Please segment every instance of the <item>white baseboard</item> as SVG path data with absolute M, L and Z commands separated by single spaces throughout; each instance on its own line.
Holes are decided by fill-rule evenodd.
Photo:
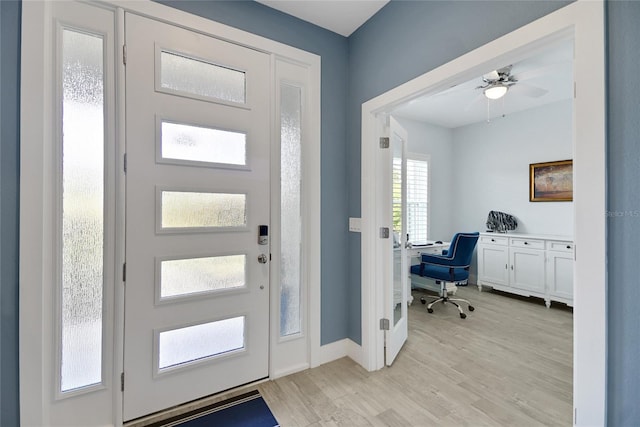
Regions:
M 285 369 L 274 372 L 270 377 L 270 379 L 276 379 L 282 377 L 302 371 L 307 369 L 311 367 L 310 366 L 309 363 L 302 363 L 297 365 L 296 365 Z
M 346 338 L 329 344 L 324 345 L 320 347 L 320 364 L 325 364 L 344 357 L 349 357 L 357 363 L 362 365 L 362 347 L 351 340 Z

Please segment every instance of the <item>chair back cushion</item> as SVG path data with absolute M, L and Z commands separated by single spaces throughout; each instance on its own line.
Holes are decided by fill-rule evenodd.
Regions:
M 450 248 L 448 249 L 447 256 L 453 260 L 453 265 L 470 265 L 475 247 L 479 237 L 479 232 L 473 232 L 469 233 L 456 233 L 452 239 Z

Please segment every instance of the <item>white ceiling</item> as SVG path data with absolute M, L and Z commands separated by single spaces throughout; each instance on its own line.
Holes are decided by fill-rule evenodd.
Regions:
M 569 40 L 554 45 L 535 55 L 513 64 L 506 64 L 502 66 L 513 65 L 511 73 L 518 81 L 501 99 L 489 101 L 477 87 L 483 85 L 482 76 L 459 84 L 442 92 L 415 99 L 394 109 L 392 115 L 402 117 L 450 128 L 454 128 L 484 121 L 491 120 L 517 112 L 572 98 L 573 92 L 573 42 Z M 493 70 L 486 70 L 487 74 Z
M 255 0 L 260 3 L 283 12 L 347 37 L 350 35 L 383 7 L 390 0 Z
M 528 58 L 512 63 L 506 63 L 501 66 L 513 65 L 511 73 L 518 81 L 507 93 L 504 97 L 498 100 L 488 101 L 477 87 L 484 84 L 481 75 L 470 81 L 462 82 L 451 88 L 439 93 L 427 95 L 410 101 L 394 109 L 392 114 L 397 116 L 425 122 L 449 128 L 454 128 L 484 121 L 496 119 L 503 116 L 571 98 L 573 94 L 573 41 L 564 41 L 556 44 Z M 337 33 L 347 37 L 387 4 L 389 0 L 255 0 L 265 5 Z M 493 70 L 486 70 L 487 74 Z

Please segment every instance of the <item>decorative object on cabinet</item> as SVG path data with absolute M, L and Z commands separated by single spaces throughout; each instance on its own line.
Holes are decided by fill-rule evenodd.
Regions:
M 530 164 L 529 169 L 530 184 L 529 186 L 530 202 L 536 202 L 565 201 L 573 201 L 573 169 L 572 160 L 558 161 Z
M 450 247 L 446 250 L 442 250 L 442 255 L 428 254 L 421 254 L 421 264 L 411 267 L 411 274 L 429 278 L 435 280 L 440 286 L 440 293 L 438 298 L 430 302 L 427 308 L 428 313 L 433 313 L 432 306 L 440 301 L 442 304 L 450 303 L 457 307 L 461 318 L 465 320 L 466 316 L 461 306 L 457 303 L 462 302 L 467 303 L 469 311 L 474 311 L 474 307 L 467 300 L 448 297 L 447 283 L 452 283 L 467 282 L 469 275 L 469 268 L 479 235 L 478 231 L 472 233 L 456 233 L 452 239 Z M 426 300 L 421 298 L 422 304 L 426 304 Z
M 498 290 L 525 296 L 531 296 L 543 298 L 548 308 L 553 300 L 564 303 L 573 307 L 573 255 L 574 247 L 572 239 L 564 236 L 553 236 L 522 234 L 499 235 L 492 233 L 480 233 L 477 256 L 478 266 L 478 287 L 481 292 L 484 285 Z
M 517 221 L 515 217 L 509 214 L 493 210 L 489 212 L 486 223 L 488 230 L 496 232 L 503 232 L 511 231 L 516 229 L 518 225 Z

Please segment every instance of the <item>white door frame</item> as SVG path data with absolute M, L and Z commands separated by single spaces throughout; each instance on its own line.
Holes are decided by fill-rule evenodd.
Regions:
M 27 1 L 22 4 L 21 135 L 20 280 L 20 389 L 21 423 L 25 425 L 47 425 L 51 409 L 55 404 L 48 366 L 55 365 L 49 328 L 54 315 L 48 286 L 52 267 L 49 252 L 52 229 L 49 204 L 50 193 L 43 167 L 49 159 L 43 154 L 53 141 L 51 125 L 54 112 L 52 56 L 47 43 L 51 36 L 51 1 Z M 304 276 L 308 286 L 306 301 L 308 309 L 308 362 L 295 366 L 296 371 L 321 364 L 320 304 L 321 206 L 320 193 L 320 122 L 321 102 L 320 89 L 321 63 L 320 56 L 151 1 L 104 0 L 88 2 L 115 11 L 118 21 L 122 22 L 125 11 L 134 13 L 268 53 L 274 66 L 279 61 L 288 61 L 307 68 L 309 83 L 304 124 L 306 131 L 303 155 L 304 207 Z M 124 292 L 119 279 L 114 286 L 105 297 L 115 301 L 113 318 L 109 320 L 114 334 L 113 345 L 110 352 L 113 363 L 105 369 L 107 387 L 112 389 L 113 418 L 107 424 L 122 425 L 122 395 L 120 389 L 120 373 L 123 369 L 124 311 Z M 122 47 L 124 40 L 124 26 L 118 25 L 116 37 L 116 86 L 117 118 L 113 131 L 117 136 L 116 154 L 120 160 L 124 150 L 124 68 L 122 64 Z M 115 252 L 115 266 L 124 263 L 124 209 L 117 211 L 116 231 L 119 244 Z M 121 206 L 124 201 L 124 175 L 116 178 L 115 202 Z M 270 365 L 270 379 L 292 372 L 281 368 L 277 371 Z M 279 312 L 272 300 L 270 307 L 272 323 Z M 270 92 L 275 93 L 277 86 L 274 78 Z M 271 121 L 274 127 L 277 119 L 274 114 Z
M 383 314 L 382 263 L 377 262 L 381 244 L 377 230 L 384 225 L 378 220 L 380 207 L 383 202 L 379 195 L 375 157 L 381 125 L 375 114 L 390 112 L 393 107 L 417 96 L 437 92 L 482 74 L 488 70 L 525 57 L 551 41 L 563 38 L 573 38 L 575 45 L 574 74 L 576 90 L 573 115 L 574 191 L 574 236 L 576 248 L 576 259 L 574 265 L 574 379 L 573 383 L 574 421 L 575 425 L 604 425 L 606 420 L 606 237 L 605 100 L 605 59 L 604 4 L 600 1 L 577 1 L 366 102 L 362 106 L 362 306 L 362 365 L 369 370 L 382 369 L 384 362 L 383 351 L 384 335 L 377 325 Z

